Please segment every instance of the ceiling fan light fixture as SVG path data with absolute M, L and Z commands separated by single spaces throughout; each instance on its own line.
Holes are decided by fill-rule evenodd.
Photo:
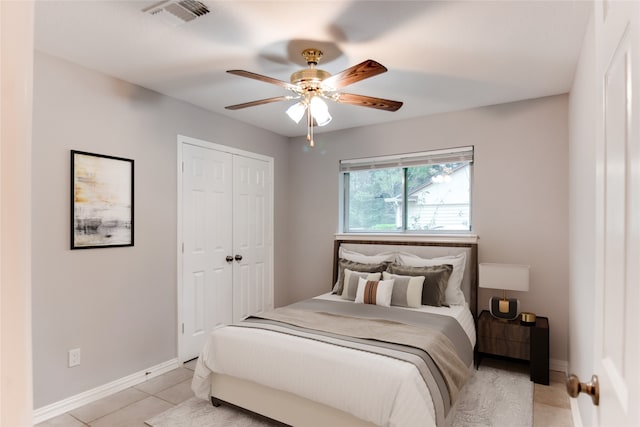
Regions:
M 296 102 L 298 103 L 291 105 L 286 111 L 286 113 L 294 122 L 299 123 L 304 114 L 306 109 L 306 105 L 302 102 Z
M 326 125 L 331 122 L 332 118 L 328 111 L 318 115 L 314 115 L 314 119 L 315 119 L 317 124 L 321 127 Z
M 329 113 L 327 104 L 323 100 L 317 96 L 311 98 L 309 107 L 312 115 L 316 121 L 319 126 L 323 126 L 329 123 L 333 119 Z
M 320 114 L 323 112 L 328 112 L 328 107 L 326 103 L 321 98 L 317 96 L 313 96 L 310 101 L 310 108 L 313 115 L 316 116 L 316 114 Z

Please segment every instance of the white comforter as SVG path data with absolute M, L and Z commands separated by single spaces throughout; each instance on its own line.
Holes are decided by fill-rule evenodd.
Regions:
M 209 374 L 213 372 L 234 376 L 298 395 L 344 411 L 380 426 L 422 426 L 435 425 L 435 413 L 430 393 L 416 367 L 412 364 L 388 357 L 279 333 L 249 328 L 223 327 L 212 332 L 198 360 L 192 385 L 195 394 L 202 399 L 210 399 Z M 475 344 L 475 331 L 469 329 L 469 321 L 473 329 L 473 320 L 469 311 L 463 307 L 454 307 L 448 312 L 459 320 Z

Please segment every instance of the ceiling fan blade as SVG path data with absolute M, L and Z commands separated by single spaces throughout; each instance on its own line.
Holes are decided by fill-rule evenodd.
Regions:
M 290 83 L 280 80 L 266 76 L 243 70 L 227 70 L 228 73 L 257 80 L 264 82 L 274 84 L 286 88 L 286 89 L 295 91 L 298 87 Z
M 297 97 L 291 96 L 279 96 L 281 97 L 276 97 L 259 100 L 228 106 L 225 107 L 225 109 L 236 110 L 254 106 L 266 104 L 276 102 L 297 99 Z
M 338 96 L 333 98 L 336 102 L 378 109 L 392 112 L 398 110 L 403 104 L 403 102 L 396 101 L 373 97 L 344 93 L 340 93 Z
M 323 79 L 322 86 L 330 88 L 339 89 L 364 79 L 369 78 L 387 71 L 387 68 L 375 61 L 370 59 L 351 67 L 324 80 Z

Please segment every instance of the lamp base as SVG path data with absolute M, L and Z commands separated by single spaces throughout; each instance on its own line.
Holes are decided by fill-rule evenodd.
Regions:
M 490 312 L 492 316 L 499 319 L 508 320 L 515 320 L 518 316 L 520 305 L 519 300 L 514 298 L 510 298 L 506 299 L 498 297 L 491 297 L 489 301 Z

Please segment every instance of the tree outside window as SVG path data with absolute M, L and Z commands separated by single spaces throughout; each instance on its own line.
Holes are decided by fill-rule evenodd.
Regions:
M 378 168 L 351 171 L 344 173 L 344 184 L 346 210 L 344 232 L 402 232 L 471 231 L 470 214 L 471 163 L 466 162 L 437 163 L 404 167 Z

